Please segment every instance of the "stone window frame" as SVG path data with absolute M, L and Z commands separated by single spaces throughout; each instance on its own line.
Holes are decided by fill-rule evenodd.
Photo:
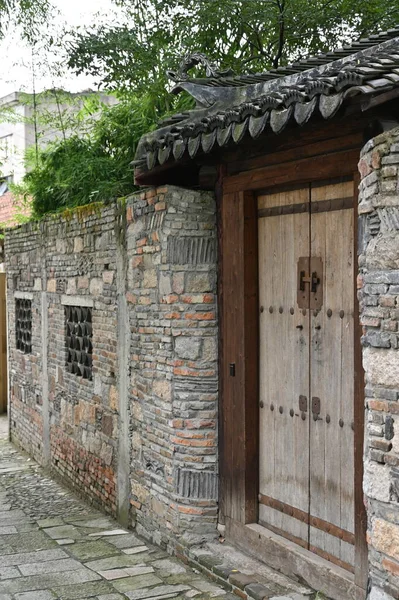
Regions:
M 32 337 L 33 317 L 32 308 L 33 294 L 29 292 L 23 292 L 17 291 L 14 293 L 15 311 L 15 320 L 16 350 L 26 355 L 32 354 Z M 30 316 L 28 316 L 28 326 L 23 328 L 17 326 L 20 320 L 19 321 L 18 314 L 21 309 L 18 304 L 22 302 L 29 302 L 29 306 L 24 309 L 30 311 Z M 29 335 L 29 339 L 25 338 Z
M 93 363 L 92 359 L 93 353 L 93 345 L 92 341 L 93 337 L 92 319 L 94 304 L 92 299 L 82 296 L 69 296 L 63 295 L 61 298 L 61 304 L 64 309 L 65 337 L 65 365 L 67 372 L 78 377 L 89 381 L 93 381 Z M 68 310 L 73 308 L 80 312 L 83 319 L 76 322 L 80 329 L 80 336 L 75 333 L 70 335 L 72 330 L 68 324 Z M 77 348 L 70 346 L 75 344 L 78 339 L 80 346 Z M 74 315 L 76 319 L 76 311 Z M 73 361 L 69 359 L 73 357 Z

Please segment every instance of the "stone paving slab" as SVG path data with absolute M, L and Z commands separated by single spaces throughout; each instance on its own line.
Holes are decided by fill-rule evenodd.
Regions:
M 43 469 L 23 453 L 16 450 L 1 434 L 4 429 L 4 419 L 0 418 L 0 600 L 166 600 L 170 598 L 177 600 L 237 600 L 238 596 L 230 592 L 231 587 L 222 580 L 214 581 L 199 573 L 195 566 L 184 564 L 134 533 L 124 529 L 112 519 L 93 509 L 49 477 Z M 302 587 L 292 582 L 286 582 L 284 576 L 276 574 L 273 600 L 276 596 L 292 598 L 292 592 L 298 593 L 296 600 L 305 599 Z

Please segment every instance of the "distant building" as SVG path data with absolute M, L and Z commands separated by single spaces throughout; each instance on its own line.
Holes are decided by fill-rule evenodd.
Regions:
M 14 198 L 9 188 L 10 183 L 21 183 L 26 172 L 25 155 L 28 148 L 35 144 L 35 139 L 42 149 L 49 142 L 61 137 L 72 133 L 71 122 L 73 115 L 82 109 L 85 100 L 91 96 L 99 96 L 94 91 L 85 91 L 78 94 L 73 94 L 60 90 L 49 90 L 38 95 L 34 101 L 33 95 L 20 92 L 15 92 L 0 98 L 0 229 L 6 224 L 13 224 L 15 215 L 19 208 L 15 206 Z M 114 95 L 100 94 L 99 99 L 102 104 L 112 105 L 118 102 Z M 81 128 L 84 130 L 84 120 Z

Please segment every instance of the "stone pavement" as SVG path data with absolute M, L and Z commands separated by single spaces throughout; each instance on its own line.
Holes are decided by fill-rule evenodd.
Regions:
M 259 576 L 248 587 L 248 576 L 235 569 L 230 570 L 230 576 L 237 576 L 236 585 L 230 585 L 219 579 L 217 583 L 208 579 L 196 569 L 181 562 L 129 531 L 123 530 L 115 521 L 90 507 L 49 477 L 47 473 L 32 460 L 7 441 L 6 417 L 0 416 L 0 600 L 83 600 L 91 598 L 97 600 L 162 600 L 172 598 L 179 600 L 219 600 L 237 600 L 238 596 L 230 592 L 234 589 L 242 598 L 250 595 L 257 600 L 265 598 L 295 599 L 312 597 L 311 591 L 264 567 L 273 577 L 267 580 L 269 587 L 264 586 L 265 577 Z

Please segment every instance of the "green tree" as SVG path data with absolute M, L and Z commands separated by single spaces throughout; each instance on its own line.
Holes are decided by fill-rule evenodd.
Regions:
M 49 0 L 0 0 L 0 39 L 4 36 L 8 29 L 12 25 L 21 26 L 23 35 L 30 41 L 34 40 L 40 27 L 46 21 L 50 8 L 50 4 Z
M 66 49 L 68 63 L 73 72 L 94 75 L 100 85 L 117 92 L 122 102 L 113 108 L 105 108 L 102 116 L 84 136 L 78 133 L 51 144 L 40 153 L 37 163 L 26 177 L 23 192 L 32 196 L 36 215 L 98 200 L 107 201 L 135 190 L 130 163 L 134 157 L 138 140 L 164 116 L 192 107 L 192 100 L 184 95 L 173 97 L 168 92 L 166 69 L 176 69 L 182 56 L 193 51 L 200 51 L 219 62 L 222 68 L 231 67 L 238 73 L 261 71 L 303 58 L 309 54 L 327 50 L 347 42 L 392 26 L 399 18 L 398 0 L 271 0 L 138 0 L 113 0 L 125 10 L 125 22 L 116 27 L 100 25 L 87 30 L 78 29 L 60 43 L 61 49 Z
M 62 210 L 69 207 L 78 206 L 97 201 L 106 202 L 132 192 L 135 188 L 132 169 L 130 164 L 134 157 L 138 141 L 142 135 L 154 126 L 154 108 L 152 96 L 145 96 L 138 97 L 129 96 L 121 99 L 120 103 L 113 106 L 102 106 L 101 116 L 96 119 L 92 118 L 93 112 L 97 112 L 99 107 L 98 99 L 89 97 L 77 120 L 82 119 L 85 125 L 85 130 L 79 128 L 50 143 L 43 150 L 32 147 L 28 153 L 27 162 L 29 170 L 22 185 L 16 191 L 20 196 L 33 197 L 32 206 L 35 217 L 40 217 L 47 213 Z
M 399 5 L 397 0 L 304 0 L 146 0 L 113 0 L 125 10 L 126 23 L 116 27 L 99 26 L 87 31 L 76 30 L 68 46 L 69 64 L 73 70 L 97 76 L 99 82 L 116 89 L 148 90 L 154 86 L 158 89 L 165 89 L 165 69 L 176 68 L 180 57 L 192 51 L 199 51 L 239 72 L 260 71 L 276 67 L 321 51 L 325 51 L 349 41 L 390 27 L 399 20 Z

